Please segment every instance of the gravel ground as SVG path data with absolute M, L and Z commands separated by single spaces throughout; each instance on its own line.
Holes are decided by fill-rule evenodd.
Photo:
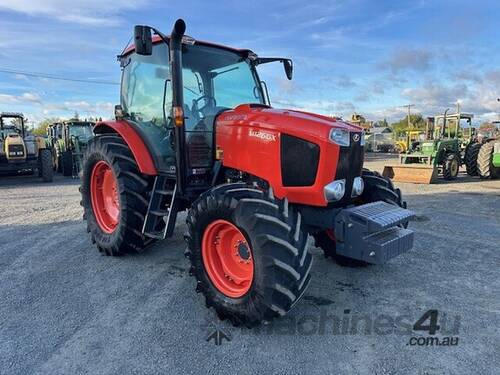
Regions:
M 410 207 L 419 215 L 411 226 L 416 232 L 414 249 L 385 265 L 357 269 L 341 267 L 323 257 L 322 252 L 311 243 L 310 250 L 314 254 L 313 278 L 306 295 L 286 318 L 259 329 L 235 328 L 217 320 L 194 291 L 194 281 L 188 274 L 188 262 L 183 256 L 184 215 L 180 216 L 174 237 L 156 244 L 142 255 L 113 258 L 101 256 L 91 244 L 82 221 L 77 181 L 60 177 L 48 185 L 29 177 L 0 178 L 0 374 L 43 374 L 208 373 L 269 373 L 450 374 L 497 374 L 500 367 L 500 294 L 499 271 L 500 259 L 500 181 L 481 181 L 463 176 L 456 182 L 431 185 L 399 184 Z M 410 345 L 412 336 L 424 343 L 429 333 L 412 330 L 412 324 L 430 309 L 437 309 L 440 329 L 435 336 L 444 343 L 446 337 L 458 338 L 458 345 Z M 219 346 L 206 338 L 217 329 L 231 339 Z M 376 156 L 367 161 L 368 166 L 379 170 L 385 161 Z M 335 329 L 339 319 L 341 330 Z

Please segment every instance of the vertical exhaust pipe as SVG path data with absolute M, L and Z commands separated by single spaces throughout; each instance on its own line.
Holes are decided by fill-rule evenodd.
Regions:
M 443 126 L 441 130 L 441 138 L 444 138 L 446 135 L 446 128 L 447 114 L 449 110 L 449 108 L 445 110 L 443 118 Z
M 187 170 L 185 148 L 185 133 L 184 122 L 185 118 L 184 113 L 183 87 L 182 70 L 182 38 L 186 29 L 186 25 L 183 19 L 178 19 L 175 23 L 170 36 L 169 46 L 170 52 L 170 65 L 172 81 L 173 98 L 172 103 L 172 115 L 175 127 L 174 132 L 175 139 L 176 161 L 177 190 L 181 196 L 185 193 Z

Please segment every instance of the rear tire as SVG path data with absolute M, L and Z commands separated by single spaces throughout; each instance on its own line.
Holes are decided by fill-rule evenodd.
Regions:
M 468 146 L 465 152 L 465 161 L 466 171 L 469 176 L 478 176 L 478 169 L 477 164 L 478 154 L 482 144 L 478 142 L 474 142 Z
M 496 174 L 494 170 L 494 167 L 492 163 L 492 158 L 495 141 L 491 141 L 484 143 L 481 147 L 479 151 L 477 162 L 478 174 L 481 179 L 485 179 L 494 178 Z
M 443 178 L 446 180 L 453 180 L 457 178 L 458 173 L 460 165 L 460 161 L 459 156 L 453 153 L 449 153 L 451 154 L 446 155 L 444 164 L 443 165 Z
M 380 201 L 406 208 L 406 202 L 403 201 L 401 192 L 399 188 L 395 188 L 391 180 L 377 172 L 363 169 L 362 175 L 365 186 L 362 194 L 356 203 L 358 205 Z M 322 231 L 314 235 L 316 246 L 324 250 L 325 257 L 332 257 L 338 265 L 348 267 L 364 267 L 371 264 L 360 260 L 345 257 L 336 253 L 336 244 L 333 231 Z M 406 228 L 408 223 L 402 225 Z
M 285 202 L 275 199 L 272 195 L 243 183 L 219 185 L 200 196 L 190 209 L 187 218 L 188 232 L 186 236 L 188 247 L 185 253 L 191 263 L 190 273 L 197 279 L 197 291 L 204 294 L 207 307 L 214 307 L 220 319 L 228 319 L 234 325 L 243 325 L 250 327 L 286 314 L 302 296 L 309 282 L 312 259 L 306 248 L 307 234 L 302 228 L 301 215 Z M 211 228 L 213 224 L 222 220 L 235 226 L 244 236 L 251 250 L 253 262 L 253 274 L 250 288 L 243 294 L 231 297 L 216 287 L 217 281 L 204 258 L 206 242 L 204 238 L 207 227 Z M 233 251 L 232 246 L 226 246 L 228 251 Z
M 69 177 L 73 175 L 73 156 L 71 151 L 64 151 L 61 156 L 62 168 L 63 177 L 64 176 Z
M 54 173 L 52 159 L 52 154 L 50 150 L 48 149 L 41 149 L 39 152 L 39 159 L 40 157 L 39 166 L 39 174 L 44 182 L 52 182 L 53 180 L 53 175 Z
M 81 204 L 84 210 L 84 218 L 87 222 L 87 230 L 90 234 L 92 242 L 96 244 L 100 252 L 110 256 L 117 256 L 129 253 L 141 252 L 151 241 L 145 238 L 141 232 L 148 205 L 148 194 L 151 190 L 152 178 L 141 173 L 130 150 L 121 137 L 114 135 L 103 135 L 95 137 L 89 141 L 84 159 L 80 191 L 82 196 Z M 119 216 L 117 225 L 111 233 L 103 228 L 96 219 L 92 204 L 91 179 L 94 168 L 100 161 L 105 162 L 111 169 L 117 185 L 117 192 L 119 203 Z

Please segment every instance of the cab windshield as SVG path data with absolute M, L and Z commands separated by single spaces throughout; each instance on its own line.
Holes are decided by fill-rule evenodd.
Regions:
M 241 104 L 264 103 L 261 86 L 254 68 L 250 61 L 241 55 L 225 49 L 195 44 L 196 45 L 183 45 L 183 84 L 185 127 L 188 140 L 191 132 L 212 132 L 215 116 L 222 111 L 233 108 Z M 171 117 L 172 87 L 170 78 L 169 55 L 168 46 L 162 43 L 153 45 L 152 55 L 144 56 L 133 53 L 123 58 L 122 63 L 123 69 L 121 93 L 121 105 L 129 120 L 136 124 L 160 158 L 159 162 L 171 165 L 174 152 L 169 130 L 174 126 Z M 205 138 L 211 148 L 212 139 L 208 134 Z
M 1 116 L 0 121 L 0 135 L 2 139 L 6 138 L 10 134 L 17 134 L 22 135 L 24 124 L 24 120 L 20 117 Z
M 84 141 L 89 140 L 92 136 L 92 128 L 89 123 L 89 125 L 71 125 L 69 129 L 70 133 L 70 136 L 78 137 L 80 141 L 81 140 Z

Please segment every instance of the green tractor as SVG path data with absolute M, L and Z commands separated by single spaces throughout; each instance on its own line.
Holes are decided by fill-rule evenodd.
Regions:
M 448 115 L 446 110 L 444 114 L 428 118 L 427 137 L 426 141 L 415 142 L 409 147 L 408 152 L 399 155 L 400 161 L 400 165 L 395 165 L 385 166 L 383 175 L 397 181 L 406 182 L 423 183 L 428 184 L 434 182 L 437 178 L 439 174 L 446 180 L 452 180 L 456 179 L 461 165 L 464 161 L 463 155 L 464 151 L 464 147 L 461 138 L 461 120 L 467 123 L 466 127 L 471 128 L 471 123 L 473 118 L 473 114 L 457 113 Z
M 63 124 L 60 122 L 54 123 L 47 126 L 46 133 L 47 134 L 46 141 L 47 146 L 52 150 L 52 154 L 53 168 L 55 172 L 61 173 L 62 171 L 61 151 L 59 147 L 61 143 L 58 141 L 62 139 L 62 128 Z
M 92 130 L 95 123 L 88 121 L 83 121 L 72 120 L 64 122 L 51 124 L 47 129 L 48 141 L 51 145 L 53 150 L 54 167 L 57 172 L 61 173 L 65 176 L 78 176 L 82 166 L 83 154 L 87 146 L 88 142 L 93 135 Z
M 477 157 L 477 170 L 479 177 L 483 179 L 494 178 L 500 178 L 500 121 L 493 122 L 494 127 L 492 132 L 490 134 L 486 134 L 482 137 Z
M 484 150 L 481 152 L 482 146 L 494 141 L 498 138 L 498 134 L 500 122 L 497 121 L 492 123 L 492 127 L 488 129 L 482 129 L 475 131 L 465 149 L 464 154 L 464 161 L 466 168 L 467 174 L 471 176 L 478 176 L 482 178 L 489 178 L 489 163 L 486 150 L 490 146 L 486 146 Z M 488 152 L 493 153 L 493 145 L 491 148 Z M 480 152 L 482 155 L 480 161 L 479 156 Z

